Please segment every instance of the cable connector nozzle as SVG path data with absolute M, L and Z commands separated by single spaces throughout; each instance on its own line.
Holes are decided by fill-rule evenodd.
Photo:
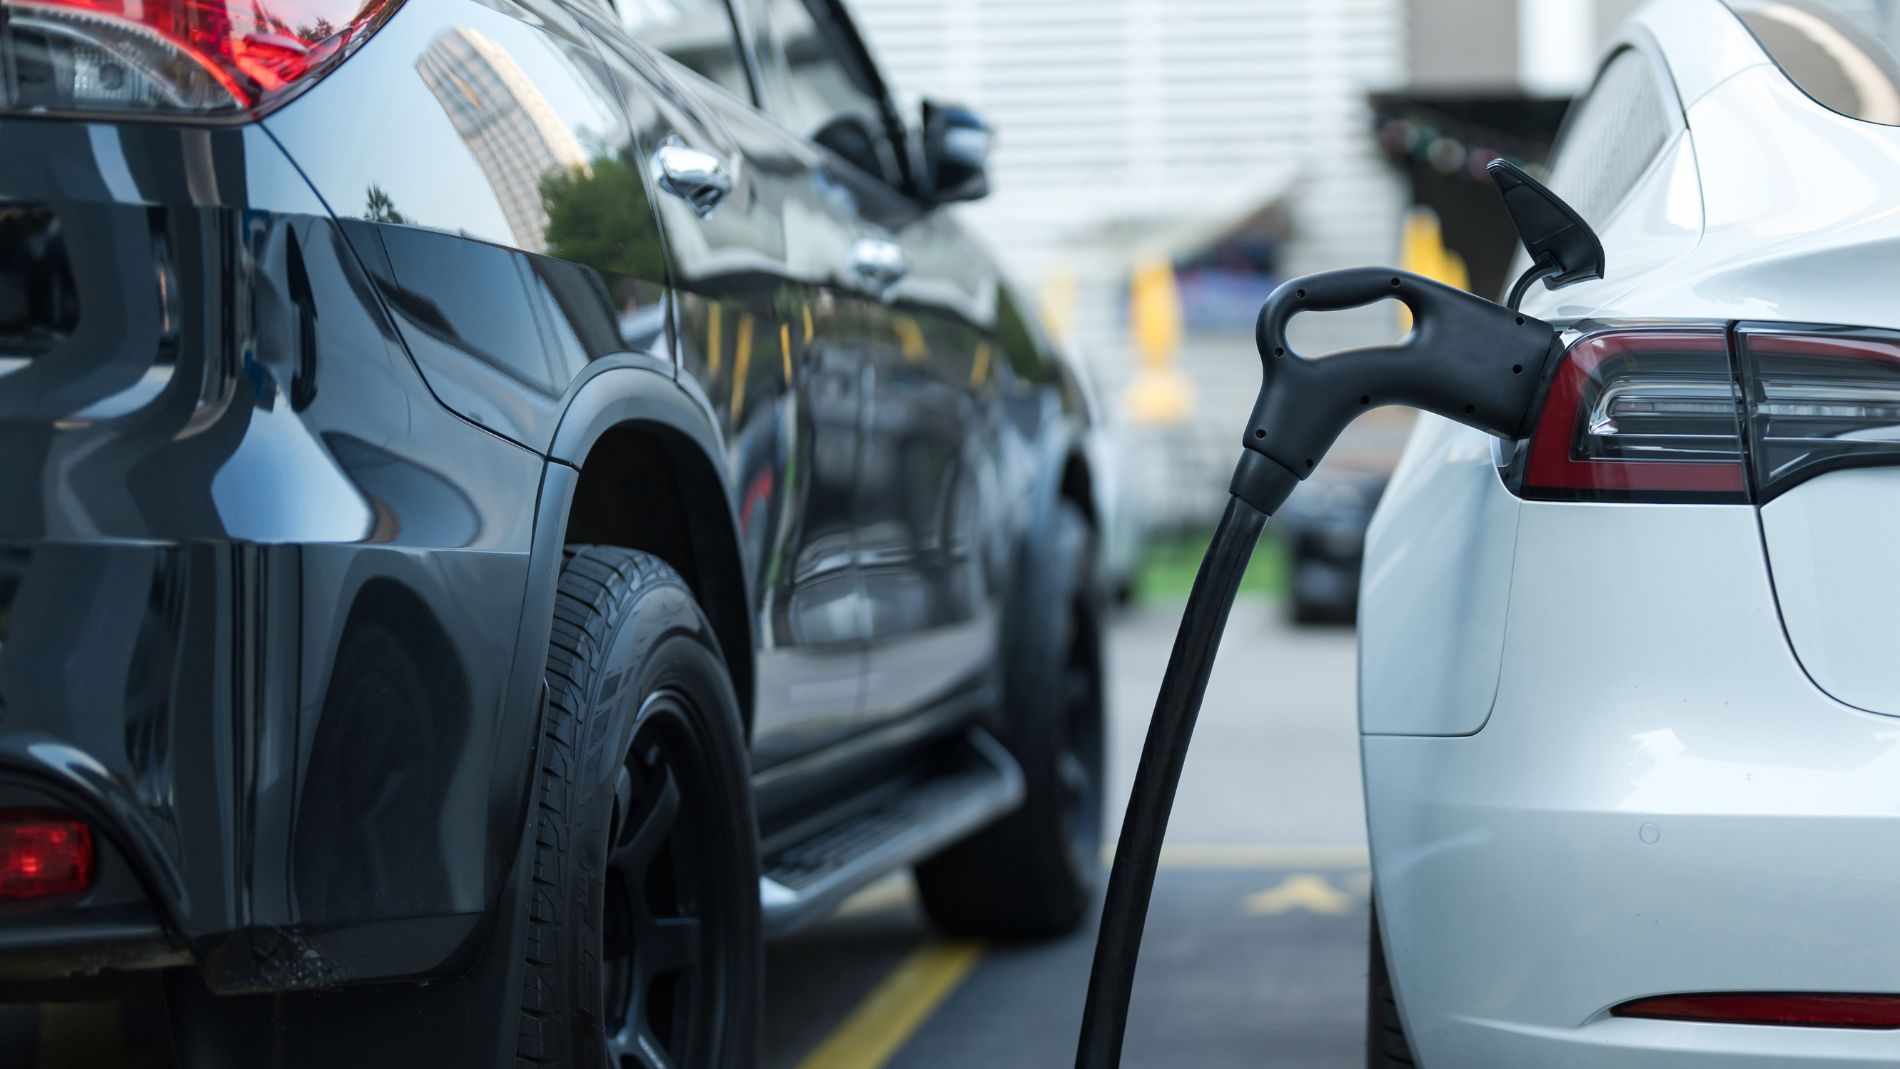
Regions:
M 1108 1069 L 1119 1064 L 1138 951 L 1169 813 L 1221 637 L 1242 576 L 1267 518 L 1319 462 L 1346 424 L 1367 408 L 1394 403 L 1421 408 L 1497 435 L 1521 438 L 1528 433 L 1547 369 L 1562 346 L 1550 325 L 1420 276 L 1385 268 L 1362 268 L 1305 276 L 1275 289 L 1262 308 L 1256 330 L 1265 374 L 1224 511 L 1190 593 L 1136 771 L 1109 881 L 1076 1057 L 1077 1069 Z M 1317 359 L 1300 356 L 1287 344 L 1286 327 L 1296 313 L 1360 307 L 1390 296 L 1411 309 L 1415 330 L 1399 345 L 1349 351 Z
M 1401 404 L 1423 409 L 1505 438 L 1525 436 L 1546 369 L 1561 346 L 1552 326 L 1477 296 L 1418 275 L 1390 268 L 1365 267 L 1308 275 L 1283 284 L 1268 297 L 1257 319 L 1256 338 L 1263 364 L 1263 383 L 1242 444 L 1302 479 L 1312 471 L 1346 425 L 1360 413 L 1380 405 Z M 1410 309 L 1414 325 L 1411 334 L 1397 345 L 1351 350 L 1316 359 L 1297 354 L 1287 340 L 1287 324 L 1300 312 L 1344 310 L 1387 298 L 1398 299 Z

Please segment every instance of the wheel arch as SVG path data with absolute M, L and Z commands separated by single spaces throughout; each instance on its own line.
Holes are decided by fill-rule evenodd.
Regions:
M 510 776 L 507 759 L 497 759 L 492 806 L 512 814 L 520 834 L 500 901 L 502 918 L 524 888 L 522 866 L 530 863 L 533 837 L 531 788 L 548 709 L 545 672 L 564 546 L 581 538 L 653 553 L 677 569 L 705 610 L 731 674 L 745 738 L 750 739 L 755 692 L 750 583 L 739 548 L 733 496 L 721 462 L 723 440 L 705 405 L 676 384 L 670 361 L 639 357 L 599 361 L 573 388 L 547 453 L 536 503 L 530 562 L 508 700 L 510 708 L 533 711 L 510 720 L 515 731 L 498 745 L 515 762 Z M 664 484 L 664 492 L 652 484 L 642 510 L 610 510 L 601 505 L 602 490 L 636 486 L 641 475 Z M 518 949 L 526 935 L 504 924 L 494 935 Z
M 708 617 L 725 657 L 749 737 L 753 718 L 755 679 L 751 584 L 740 550 L 734 498 L 723 468 L 721 438 L 705 411 L 665 371 L 640 366 L 612 368 L 589 377 L 569 403 L 550 449 L 550 460 L 571 473 L 544 483 L 536 545 L 537 586 L 551 590 L 563 546 L 570 543 L 610 544 L 651 553 L 672 566 L 689 585 Z
M 1094 491 L 1094 474 L 1086 446 L 1085 431 L 1064 421 L 1046 432 L 1031 485 L 1028 514 L 1013 555 L 1013 574 L 1002 632 L 1005 651 L 1016 648 L 1021 631 L 1030 617 L 1037 576 L 1044 575 L 1057 563 L 1049 557 L 1054 550 L 1045 534 L 1055 525 L 1057 512 L 1066 503 L 1078 508 L 1093 530 L 1098 546 L 1104 530 Z
M 1079 442 L 1069 442 L 1062 463 L 1056 493 L 1056 499 L 1076 504 L 1100 537 L 1103 527 L 1094 488 L 1094 476 L 1089 458 Z

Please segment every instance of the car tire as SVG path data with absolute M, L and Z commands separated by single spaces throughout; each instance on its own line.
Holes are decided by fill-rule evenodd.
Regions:
M 516 1065 L 752 1067 L 758 1060 L 763 965 L 759 900 L 759 859 L 744 733 L 734 690 L 711 626 L 680 576 L 656 557 L 616 547 L 569 546 L 560 576 L 546 673 L 547 703 L 533 789 L 534 827 Z
M 1016 938 L 1048 937 L 1073 931 L 1087 913 L 1100 869 L 1104 727 L 1102 673 L 1102 597 L 1094 578 L 1095 533 L 1080 509 L 1064 501 L 1024 573 L 1019 616 L 1004 642 L 1004 744 L 1021 766 L 1025 781 L 1025 803 L 1002 819 L 917 866 L 918 893 L 928 917 L 941 929 L 952 934 Z
M 1398 1009 L 1385 957 L 1376 904 L 1370 911 L 1368 959 L 1366 1045 L 1366 1069 L 1411 1069 L 1416 1066 Z

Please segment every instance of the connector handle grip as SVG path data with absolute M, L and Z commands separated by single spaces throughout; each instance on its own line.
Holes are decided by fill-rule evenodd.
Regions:
M 1396 403 L 1424 409 L 1502 437 L 1515 438 L 1527 435 L 1547 364 L 1559 348 L 1557 333 L 1549 324 L 1423 276 L 1391 268 L 1363 267 L 1313 274 L 1284 283 L 1267 298 L 1257 319 L 1256 338 L 1263 364 L 1263 382 L 1243 443 L 1301 479 L 1310 473 L 1349 421 L 1370 408 Z M 1411 310 L 1413 332 L 1398 345 L 1351 350 L 1313 359 L 1295 352 L 1287 338 L 1287 328 L 1295 314 L 1356 308 L 1386 298 L 1398 299 Z

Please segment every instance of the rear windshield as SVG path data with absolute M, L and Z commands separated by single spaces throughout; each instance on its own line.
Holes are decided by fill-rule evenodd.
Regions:
M 1893 0 L 1728 0 L 1729 5 L 1789 78 L 1813 99 L 1834 111 L 1863 121 L 1900 126 L 1900 62 L 1894 51 L 1900 44 L 1900 3 Z

